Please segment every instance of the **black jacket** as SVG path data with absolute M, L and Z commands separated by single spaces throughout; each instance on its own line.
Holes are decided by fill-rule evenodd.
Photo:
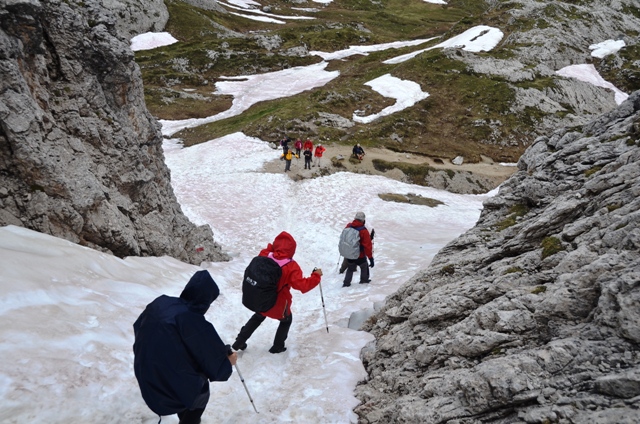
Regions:
M 208 271 L 197 271 L 189 281 L 179 298 L 162 295 L 149 304 L 134 324 L 135 340 L 134 347 L 134 371 L 140 387 L 143 398 L 151 410 L 160 415 L 171 415 L 187 409 L 205 408 L 209 397 L 208 381 L 227 381 L 232 374 L 232 366 L 227 357 L 227 349 L 212 324 L 205 320 L 204 314 L 220 292 Z

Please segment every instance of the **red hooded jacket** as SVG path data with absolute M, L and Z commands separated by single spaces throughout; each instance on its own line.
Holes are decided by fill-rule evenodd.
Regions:
M 369 232 L 366 227 L 359 230 L 360 236 L 360 241 L 361 247 L 359 258 L 368 257 L 370 260 L 373 256 L 373 247 L 371 237 Z M 364 227 L 364 223 L 359 220 L 354 220 L 354 221 L 346 225 L 346 227 Z
M 304 142 L 303 149 L 306 150 L 313 150 L 313 142 L 309 139 L 308 139 Z
M 292 260 L 282 267 L 282 275 L 278 284 L 278 296 L 275 305 L 269 310 L 260 314 L 267 317 L 279 320 L 291 314 L 291 310 L 292 296 L 290 290 L 292 288 L 304 293 L 308 292 L 317 286 L 321 281 L 321 276 L 317 273 L 312 273 L 309 278 L 304 278 L 302 271 L 296 261 Z M 267 256 L 272 252 L 275 259 L 279 260 L 286 259 L 290 259 L 294 256 L 297 244 L 292 236 L 286 232 L 281 232 L 275 239 L 273 243 L 268 244 L 267 248 L 263 249 L 258 256 Z

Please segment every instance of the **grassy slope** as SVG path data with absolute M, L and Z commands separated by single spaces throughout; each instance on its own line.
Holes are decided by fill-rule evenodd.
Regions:
M 242 115 L 178 133 L 188 146 L 236 131 L 268 140 L 277 140 L 285 133 L 291 136 L 309 136 L 313 139 L 351 144 L 359 142 L 366 146 L 387 146 L 394 149 L 450 158 L 463 154 L 468 161 L 476 161 L 484 154 L 500 161 L 515 161 L 532 138 L 530 116 L 509 114 L 509 107 L 514 98 L 512 86 L 499 78 L 470 73 L 463 63 L 449 58 L 438 48 L 399 65 L 383 65 L 384 60 L 416 49 L 406 48 L 350 57 L 343 61 L 332 61 L 327 69 L 340 71 L 341 75 L 326 86 L 288 98 L 256 104 Z M 229 107 L 230 97 L 212 95 L 217 77 L 268 72 L 320 62 L 317 56 L 297 57 L 284 54 L 288 48 L 304 46 L 310 50 L 334 51 L 353 45 L 373 44 L 443 35 L 448 38 L 478 24 L 496 25 L 508 35 L 508 6 L 487 10 L 484 2 L 477 0 L 451 0 L 447 6 L 434 5 L 418 0 L 337 0 L 317 12 L 313 21 L 289 21 L 284 25 L 255 22 L 232 15 L 198 9 L 181 2 L 166 0 L 171 15 L 166 29 L 181 42 L 174 45 L 136 53 L 136 59 L 142 69 L 148 108 L 158 117 L 168 119 L 210 116 Z M 431 95 L 413 107 L 366 125 L 358 124 L 346 130 L 328 126 L 315 128 L 319 111 L 350 118 L 356 109 L 374 113 L 393 103 L 362 84 L 385 73 L 417 82 Z M 259 32 L 268 36 L 279 36 L 283 43 L 278 49 L 269 52 L 250 37 L 220 37 L 216 25 L 244 34 Z M 270 3 L 275 14 L 297 13 L 287 1 Z M 510 56 L 510 51 L 500 45 L 489 54 L 500 57 Z M 514 22 L 515 29 L 531 23 Z M 296 7 L 315 7 L 313 3 L 296 5 Z M 195 90 L 185 93 L 184 88 Z

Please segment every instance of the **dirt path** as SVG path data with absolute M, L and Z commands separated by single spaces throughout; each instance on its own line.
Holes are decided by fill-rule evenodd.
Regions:
M 396 168 L 385 172 L 379 171 L 373 166 L 372 159 L 379 159 L 389 162 L 399 162 L 416 165 L 425 165 L 442 172 L 431 172 L 424 182 L 425 185 L 458 193 L 476 193 L 488 191 L 496 187 L 510 177 L 518 169 L 514 166 L 505 166 L 494 162 L 489 157 L 484 157 L 481 163 L 455 165 L 449 161 L 437 161 L 431 158 L 412 154 L 395 152 L 387 149 L 376 148 L 366 149 L 366 155 L 361 163 L 352 163 L 349 159 L 352 147 L 332 144 L 323 144 L 327 150 L 323 155 L 321 168 L 313 167 L 309 170 L 304 168 L 304 157 L 292 160 L 291 171 L 287 173 L 292 179 L 297 180 L 312 178 L 337 172 L 345 171 L 375 175 L 381 175 L 401 181 L 410 181 L 400 169 Z M 281 152 L 280 148 L 274 150 L 274 160 L 266 163 L 263 168 L 263 172 L 272 173 L 284 172 L 285 162 L 279 159 Z M 344 158 L 338 161 L 342 166 L 332 166 L 332 158 Z

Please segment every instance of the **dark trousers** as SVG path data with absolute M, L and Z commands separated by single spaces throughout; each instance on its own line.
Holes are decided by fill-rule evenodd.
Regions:
M 291 164 L 292 160 L 289 160 L 285 159 L 286 164 L 285 167 L 285 171 L 290 171 Z
M 305 169 L 310 169 L 311 167 L 311 158 L 309 157 L 305 157 Z
M 209 389 L 209 383 L 206 379 L 200 394 L 194 402 L 194 409 L 186 409 L 182 411 L 177 414 L 179 419 L 179 424 L 199 424 L 201 421 L 201 417 L 204 412 L 210 396 Z
M 354 272 L 358 266 L 360 269 L 360 283 L 367 283 L 369 280 L 369 268 L 366 257 L 353 260 L 348 259 L 347 262 L 348 264 L 344 280 L 344 284 L 350 284 L 352 280 Z
M 256 312 L 241 329 L 235 341 L 240 344 L 245 343 L 250 338 L 253 333 L 262 323 L 266 317 Z M 288 333 L 292 323 L 292 314 L 283 319 L 279 320 L 279 325 L 274 338 L 273 347 L 278 348 L 284 348 Z
M 179 424 L 199 424 L 201 421 L 201 417 L 205 409 L 201 409 L 189 410 L 188 409 L 178 413 L 179 420 Z

